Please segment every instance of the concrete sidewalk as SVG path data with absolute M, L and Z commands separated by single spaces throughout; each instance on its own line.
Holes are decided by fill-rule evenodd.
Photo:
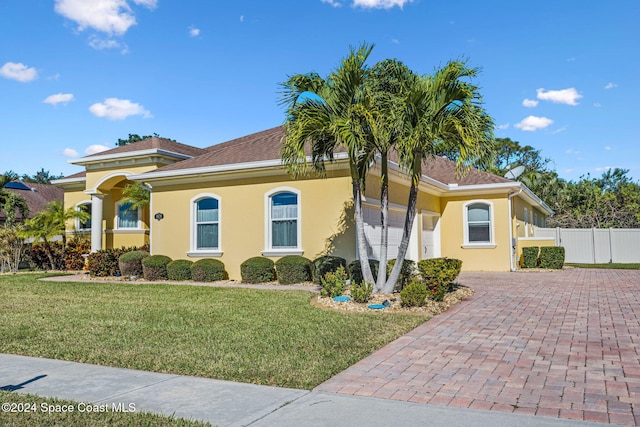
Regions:
M 436 427 L 501 426 L 540 426 L 545 427 L 602 426 L 606 424 L 488 411 L 440 406 L 392 400 L 343 395 L 323 392 L 280 388 L 169 374 L 156 373 L 23 356 L 0 354 L 0 389 L 95 404 L 120 404 L 127 409 L 133 403 L 135 410 L 205 421 L 218 426 L 409 426 L 427 425 Z

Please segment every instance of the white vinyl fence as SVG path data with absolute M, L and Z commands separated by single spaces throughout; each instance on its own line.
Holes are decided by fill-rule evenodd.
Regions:
M 565 247 L 565 263 L 640 263 L 640 229 L 574 229 L 552 228 L 536 228 L 534 236 L 539 237 L 555 238 L 556 245 Z

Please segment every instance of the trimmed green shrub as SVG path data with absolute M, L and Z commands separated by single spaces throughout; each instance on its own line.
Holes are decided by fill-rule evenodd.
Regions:
M 540 248 L 536 246 L 537 247 L 524 247 L 522 250 L 522 264 L 523 268 L 534 268 L 538 266 L 538 259 Z
M 423 260 L 418 262 L 418 269 L 422 278 L 430 292 L 430 297 L 436 301 L 442 301 L 449 290 L 452 283 L 458 276 L 461 270 L 462 262 L 460 259 L 446 258 L 435 258 Z
M 335 272 L 341 266 L 347 269 L 347 264 L 345 259 L 337 256 L 325 255 L 327 256 L 322 256 L 312 261 L 312 272 L 313 280 L 316 284 L 321 285 L 321 279 L 329 272 Z
M 143 274 L 142 260 L 150 255 L 148 252 L 141 251 L 137 251 L 137 250 L 124 253 L 119 257 L 118 262 L 119 268 L 122 276 L 128 277 L 133 276 L 141 277 Z
M 558 269 L 562 269 L 564 264 L 565 256 L 565 247 L 540 247 L 540 268 Z
M 259 256 L 257 257 L 253 257 L 246 260 L 241 264 L 241 277 L 243 283 L 262 283 L 274 281 L 276 276 L 275 275 L 274 262 L 268 258 Z
M 191 267 L 193 262 L 189 260 L 175 260 L 168 263 L 166 267 L 168 280 L 176 280 L 178 281 L 191 280 Z
M 228 279 L 228 275 L 225 270 L 224 263 L 218 260 L 206 258 L 207 259 L 201 259 L 193 263 L 191 267 L 191 276 L 194 281 L 203 282 L 208 282 L 224 280 Z
M 394 287 L 397 290 L 402 290 L 412 279 L 414 275 L 416 266 L 415 262 L 411 260 L 405 259 L 402 266 L 400 274 L 396 283 Z M 387 264 L 387 277 L 390 275 L 396 261 L 395 259 L 390 259 Z
M 362 283 L 364 280 L 361 267 L 360 260 L 355 260 L 348 264 L 349 276 L 352 283 Z M 369 263 L 374 279 L 378 278 L 377 277 L 379 266 L 379 261 L 371 259 L 370 258 Z
M 85 258 L 82 256 L 90 253 L 91 248 L 90 239 L 74 238 L 67 241 L 67 245 L 65 250 L 64 261 L 65 268 L 68 270 L 83 270 L 85 265 Z
M 143 273 L 145 280 L 155 281 L 156 280 L 168 280 L 167 270 L 167 266 L 172 260 L 170 257 L 162 255 L 152 255 L 142 259 L 142 263 Z
M 350 292 L 352 299 L 356 302 L 360 303 L 364 303 L 368 302 L 373 290 L 373 284 L 367 281 L 360 283 L 352 283 Z
M 311 261 L 304 257 L 296 255 L 289 255 L 281 258 L 275 262 L 275 266 L 277 279 L 280 284 L 294 284 L 309 281 L 311 280 Z
M 401 302 L 403 306 L 408 307 L 419 307 L 425 304 L 428 292 L 425 283 L 418 280 L 414 279 L 406 286 L 403 289 L 400 293 Z
M 327 272 L 321 280 L 322 286 L 321 292 L 320 292 L 322 296 L 332 298 L 343 294 L 346 288 L 346 282 L 348 277 L 344 267 L 340 266 L 335 272 Z

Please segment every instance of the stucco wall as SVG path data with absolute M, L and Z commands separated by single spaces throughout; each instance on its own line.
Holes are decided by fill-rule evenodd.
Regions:
M 189 259 L 196 261 L 199 257 L 189 257 L 187 253 L 191 250 L 191 200 L 201 195 L 213 195 L 219 199 L 220 231 L 220 250 L 222 254 L 219 258 L 225 265 L 231 279 L 240 280 L 240 264 L 248 258 L 261 255 L 266 248 L 265 235 L 265 193 L 281 187 L 289 187 L 300 191 L 299 204 L 301 211 L 301 243 L 304 256 L 310 259 L 329 253 L 351 260 L 355 259 L 355 235 L 353 221 L 351 179 L 342 172 L 329 172 L 326 179 L 293 180 L 285 175 L 257 178 L 214 181 L 185 185 L 153 186 L 151 216 L 159 212 L 165 216 L 161 221 L 152 220 L 151 228 L 152 238 L 152 253 L 166 255 L 174 259 Z
M 506 195 L 476 195 L 469 197 L 442 198 L 441 202 L 442 212 L 441 224 L 442 256 L 446 257 L 462 259 L 463 263 L 462 267 L 463 271 L 510 271 L 510 249 L 509 232 L 510 216 L 507 197 Z M 493 241 L 496 247 L 468 247 L 471 245 L 465 245 L 464 234 L 464 204 L 471 201 L 485 201 L 491 203 L 493 211 Z

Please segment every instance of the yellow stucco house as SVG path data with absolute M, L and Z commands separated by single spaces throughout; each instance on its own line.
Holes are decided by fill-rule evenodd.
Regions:
M 86 170 L 54 182 L 65 190 L 65 206 L 91 212 L 91 221 L 69 224 L 68 233 L 90 236 L 92 249 L 150 244 L 151 252 L 179 259 L 217 258 L 223 261 L 231 279 L 240 279 L 240 264 L 248 258 L 263 255 L 274 259 L 295 253 L 311 259 L 327 254 L 340 256 L 350 261 L 357 258 L 351 183 L 347 159 L 339 152 L 335 162 L 328 165 L 326 176 L 293 180 L 280 161 L 280 145 L 283 134 L 281 126 L 202 149 L 155 137 L 72 161 Z M 544 226 L 551 209 L 521 183 L 474 169 L 464 177 L 456 177 L 454 163 L 442 157 L 425 162 L 417 203 L 418 210 L 406 258 L 416 261 L 427 258 L 446 256 L 463 260 L 463 270 L 474 271 L 508 271 L 517 269 L 522 246 L 554 245 L 553 239 L 536 238 L 534 226 Z M 394 259 L 401 236 L 410 181 L 393 163 L 390 168 L 390 203 L 389 258 Z M 380 229 L 379 222 L 379 169 L 374 167 L 368 177 L 363 203 L 369 254 L 374 259 L 379 252 Z M 123 186 L 134 181 L 142 182 L 151 192 L 151 202 L 147 208 L 135 211 L 121 203 Z

